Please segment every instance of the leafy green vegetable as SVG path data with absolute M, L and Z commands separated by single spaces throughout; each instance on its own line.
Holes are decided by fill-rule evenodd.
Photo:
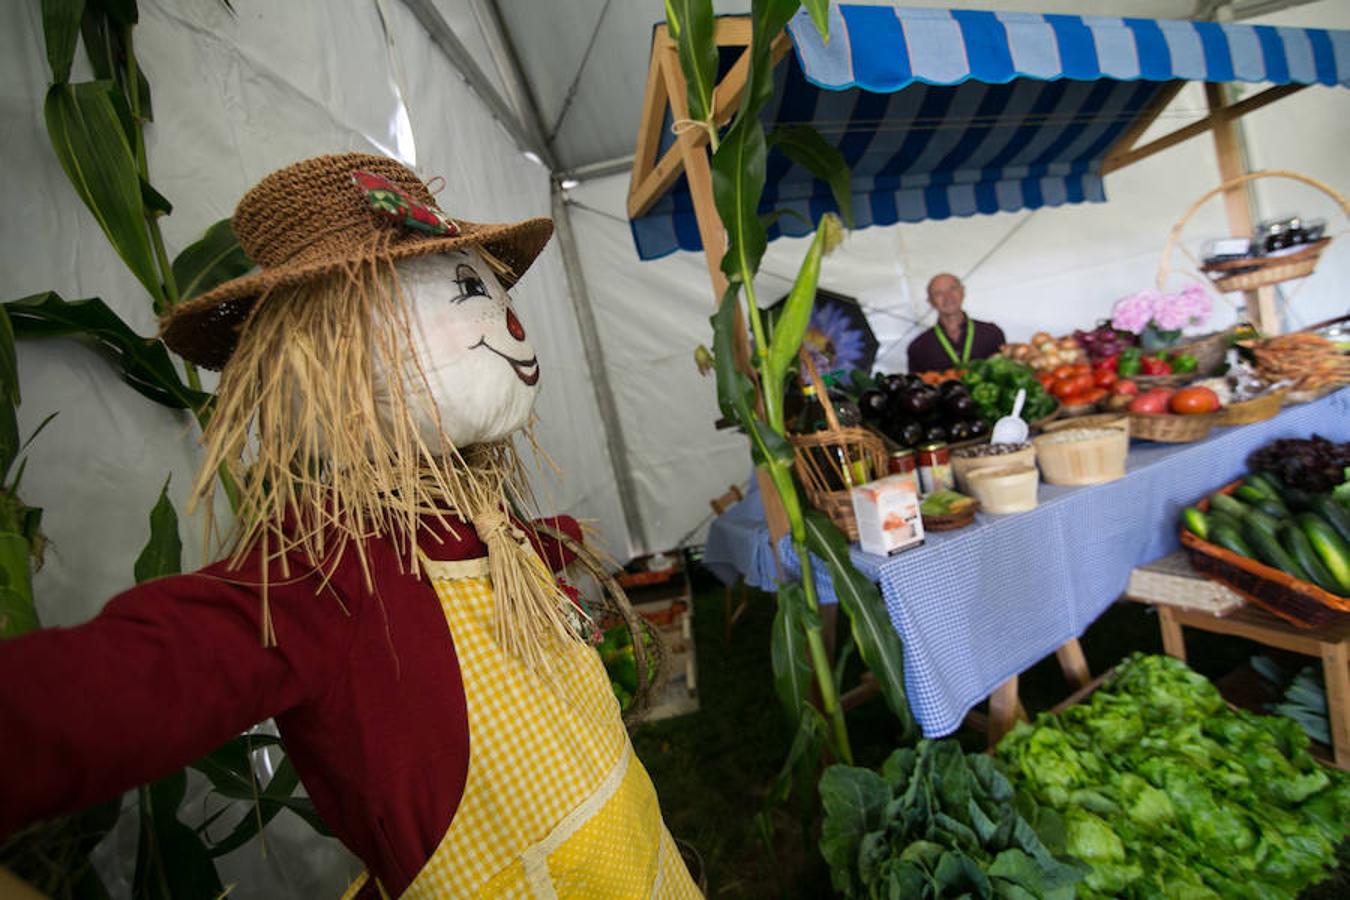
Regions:
M 1307 752 L 1308 740 L 1294 720 L 1229 710 L 1212 683 L 1170 657 L 1134 655 L 1119 667 L 1115 678 L 1085 702 L 1058 716 L 1040 716 L 1035 725 L 1020 724 L 1000 745 L 997 752 L 1018 792 L 1019 807 L 1063 813 L 1066 851 L 1092 867 L 1079 890 L 1083 897 L 1291 897 L 1323 875 L 1350 820 L 1350 776 L 1321 768 Z
M 1020 363 L 1006 357 L 994 357 L 972 362 L 961 379 L 971 390 L 971 395 L 982 417 L 992 420 L 1011 413 L 1018 389 L 1025 389 L 1027 394 L 1022 417 L 1030 421 L 1048 415 L 1055 407 L 1055 402 L 1038 381 L 1033 370 Z
M 962 897 L 1005 898 L 1073 897 L 1073 886 L 1088 872 L 1087 867 L 1063 856 L 1063 825 L 1059 815 L 1015 795 L 1011 784 L 988 756 L 964 753 L 956 741 L 922 741 L 915 747 L 896 750 L 877 772 L 845 766 L 831 766 L 819 781 L 824 814 L 820 846 L 837 893 L 847 897 L 894 897 L 917 898 Z M 1044 840 L 1033 823 L 1046 827 Z

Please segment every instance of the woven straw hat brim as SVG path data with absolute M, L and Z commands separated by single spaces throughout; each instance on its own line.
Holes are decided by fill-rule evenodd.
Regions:
M 207 293 L 174 307 L 162 324 L 160 336 L 171 349 L 195 365 L 220 371 L 233 353 L 241 330 L 260 299 L 279 289 L 291 287 L 368 262 L 369 257 L 354 255 L 273 267 L 223 283 Z M 371 256 L 390 261 L 444 253 L 467 247 L 481 247 L 511 268 L 510 273 L 497 276 L 505 288 L 513 287 L 543 249 L 553 233 L 552 219 L 541 217 L 503 225 L 476 225 L 467 222 L 465 232 L 453 237 L 428 236 L 420 240 L 403 240 L 383 247 Z

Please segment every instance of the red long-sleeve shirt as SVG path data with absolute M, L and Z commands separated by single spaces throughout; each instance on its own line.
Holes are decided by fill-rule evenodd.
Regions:
M 221 562 L 197 572 L 149 581 L 115 597 L 95 619 L 79 628 L 50 628 L 0 644 L 0 839 L 29 821 L 82 808 L 169 774 L 258 722 L 274 716 L 289 756 L 323 820 L 393 896 L 400 894 L 440 843 L 462 796 L 471 751 L 463 687 L 455 651 L 439 601 L 430 585 L 413 577 L 388 541 L 372 540 L 365 545 L 375 590 L 368 592 L 355 553 L 347 553 L 329 584 L 294 563 L 288 580 L 274 563 L 268 597 L 278 645 L 267 649 L 259 642 L 261 607 L 256 556 L 234 570 Z M 459 523 L 452 534 L 439 528 L 419 540 L 422 550 L 432 559 L 472 559 L 487 552 L 471 527 Z M 536 545 L 556 570 L 568 559 L 558 545 L 545 539 Z M 545 520 L 580 540 L 575 520 Z

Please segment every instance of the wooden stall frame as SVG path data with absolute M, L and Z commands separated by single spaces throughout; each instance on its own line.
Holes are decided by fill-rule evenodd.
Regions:
M 675 143 L 657 158 L 667 105 L 676 121 L 687 118 L 687 85 L 679 65 L 677 47 L 663 22 L 654 29 L 648 75 L 627 202 L 628 217 L 635 218 L 647 212 L 684 172 L 688 179 L 715 302 L 722 297 L 728 284 L 720 266 L 726 242 L 713 197 L 706 130 L 699 128 L 683 129 Z M 1179 79 L 1165 86 L 1141 116 L 1117 140 L 1104 157 L 1102 172 L 1104 176 L 1206 132 L 1214 134 L 1222 182 L 1242 173 L 1243 166 L 1234 124 L 1238 118 L 1306 88 L 1300 84 L 1275 85 L 1231 105 L 1224 101 L 1221 84 L 1205 83 L 1210 114 L 1137 147 L 1144 133 L 1188 82 Z M 716 87 L 714 95 L 714 124 L 719 127 L 729 121 L 738 107 L 748 74 L 749 54 L 744 51 Z M 1246 294 L 1247 316 L 1264 334 L 1279 332 L 1272 288 Z M 748 16 L 718 18 L 714 37 L 719 47 L 749 47 L 752 29 Z M 1225 197 L 1230 227 L 1235 234 L 1250 234 L 1252 218 L 1246 192 L 1235 190 Z M 792 45 L 785 30 L 775 37 L 772 47 L 772 62 L 776 66 Z M 749 350 L 743 319 L 737 319 L 738 354 Z

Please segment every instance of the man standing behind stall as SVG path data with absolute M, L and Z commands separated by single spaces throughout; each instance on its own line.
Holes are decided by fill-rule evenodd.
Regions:
M 908 368 L 910 373 L 963 367 L 972 360 L 987 358 L 995 353 L 1005 342 L 1004 332 L 993 323 L 972 320 L 963 312 L 964 288 L 961 281 L 952 274 L 944 273 L 933 277 L 927 287 L 928 302 L 938 313 L 938 320 L 932 328 L 923 332 L 911 342 L 908 348 Z

